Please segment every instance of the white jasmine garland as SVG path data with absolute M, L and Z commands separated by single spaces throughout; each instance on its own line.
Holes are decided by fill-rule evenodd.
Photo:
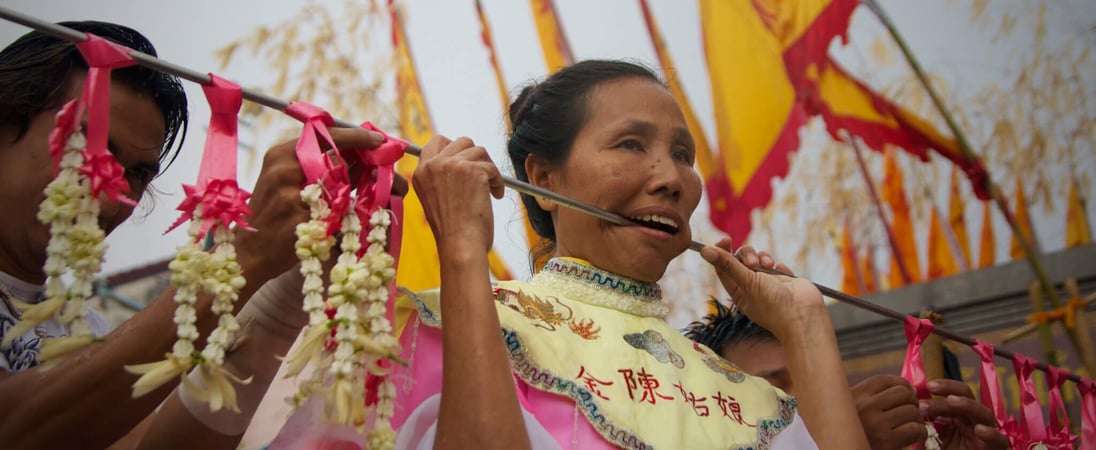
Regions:
M 93 293 L 93 279 L 99 271 L 106 246 L 103 232 L 98 225 L 99 203 L 97 198 L 92 197 L 90 180 L 79 172 L 84 163 L 85 136 L 77 130 L 68 137 L 58 165 L 58 174 L 45 188 L 45 199 L 39 206 L 38 220 L 49 226 L 50 234 L 44 271 L 47 277 L 44 293 L 45 300 L 33 305 L 17 304 L 22 313 L 20 319 L 6 335 L 3 344 L 8 345 L 11 341 L 51 318 L 56 318 L 59 322 L 68 326 L 68 336 L 44 340 L 38 357 L 42 361 L 54 360 L 79 349 L 96 340 L 87 321 L 87 300 Z M 67 287 L 62 278 L 67 273 L 71 274 L 72 281 Z
M 301 199 L 310 209 L 310 220 L 296 226 L 296 254 L 300 262 L 300 271 L 304 279 L 302 287 L 303 301 L 303 309 L 309 316 L 309 323 L 304 332 L 304 337 L 295 350 L 285 358 L 288 365 L 286 377 L 295 377 L 311 362 L 315 361 L 318 366 L 327 365 L 322 361 L 323 347 L 330 330 L 325 310 L 323 274 L 323 262 L 330 258 L 330 251 L 335 242 L 335 238 L 327 235 L 327 225 L 325 218 L 332 213 L 323 196 L 323 190 L 320 184 L 314 182 L 301 190 Z M 314 383 L 301 383 L 299 394 L 290 402 L 298 406 L 307 398 L 315 387 Z

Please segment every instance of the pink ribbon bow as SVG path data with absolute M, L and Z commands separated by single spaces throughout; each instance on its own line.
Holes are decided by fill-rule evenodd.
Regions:
M 1049 413 L 1050 425 L 1048 443 L 1049 448 L 1057 448 L 1063 450 L 1073 450 L 1073 442 L 1079 437 L 1071 435 L 1069 418 L 1066 411 L 1066 406 L 1062 396 L 1061 389 L 1069 374 L 1064 370 L 1054 366 L 1048 366 L 1047 373 L 1047 384 L 1049 388 Z
M 1096 448 L 1096 381 L 1088 378 L 1082 378 L 1082 382 L 1077 385 L 1082 397 L 1082 443 L 1081 448 L 1089 449 Z
M 194 186 L 183 184 L 185 198 L 176 209 L 183 213 L 171 226 L 168 231 L 189 220 L 193 220 L 196 207 L 201 205 L 201 227 L 195 239 L 201 239 L 217 222 L 228 227 L 237 222 L 241 227 L 250 228 L 244 217 L 252 214 L 247 202 L 251 194 L 239 187 L 237 180 L 238 114 L 242 104 L 242 91 L 240 86 L 210 73 L 211 83 L 202 86 L 212 113 L 197 182 Z
M 933 323 L 927 319 L 919 319 L 912 316 L 906 316 L 904 323 L 904 328 L 907 339 L 907 351 L 902 368 L 901 376 L 910 382 L 917 394 L 918 399 L 927 399 L 931 398 L 927 385 L 927 377 L 925 373 L 921 351 L 921 345 L 934 328 Z
M 328 224 L 328 235 L 334 233 L 340 226 L 342 218 L 350 206 L 351 190 L 348 170 L 327 128 L 335 124 L 330 114 L 317 106 L 304 102 L 293 102 L 284 110 L 287 114 L 303 123 L 302 131 L 296 145 L 296 155 L 306 179 L 305 185 L 320 182 L 324 190 L 325 199 L 332 212 L 325 220 Z M 331 147 L 331 152 L 321 152 L 317 134 L 323 138 Z
M 124 195 L 131 190 L 124 176 L 125 170 L 115 159 L 107 148 L 109 134 L 111 70 L 136 64 L 135 60 L 129 56 L 130 49 L 87 33 L 87 40 L 75 45 L 85 59 L 89 67 L 83 92 L 75 111 L 61 111 L 67 114 L 74 114 L 59 121 L 60 126 L 64 121 L 69 127 L 73 127 L 85 107 L 88 113 L 87 136 L 87 147 L 84 153 L 85 163 L 80 172 L 89 178 L 93 197 L 97 197 L 102 193 L 115 200 L 135 206 L 135 201 Z M 72 133 L 73 128 L 67 133 L 61 132 L 65 139 Z
M 1044 425 L 1042 410 L 1038 400 L 1034 384 L 1030 377 L 1031 373 L 1035 370 L 1036 362 L 1032 359 L 1017 353 L 1014 357 L 1014 368 L 1017 377 L 1021 395 L 1020 422 L 1020 429 L 1027 444 L 1036 443 L 1046 443 L 1048 438 L 1047 431 Z M 1026 444 L 1017 448 L 1027 448 Z
M 972 347 L 974 351 L 979 357 L 981 361 L 980 388 L 980 394 L 981 402 L 993 412 L 996 420 L 999 427 L 1003 427 L 1008 418 L 998 380 L 994 358 L 994 348 L 991 344 L 976 339 L 976 344 Z

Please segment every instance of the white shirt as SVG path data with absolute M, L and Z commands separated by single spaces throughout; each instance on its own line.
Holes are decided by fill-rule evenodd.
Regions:
M 9 346 L 0 346 L 0 371 L 16 373 L 29 369 L 37 365 L 37 358 L 43 338 L 63 337 L 68 335 L 67 329 L 55 319 L 51 318 L 16 339 Z M 40 295 L 43 289 L 42 285 L 30 283 L 17 279 L 6 273 L 0 271 L 0 281 L 18 301 L 33 304 L 41 301 Z M 0 301 L 0 341 L 4 338 L 9 330 L 18 321 L 16 313 L 9 306 L 10 301 Z M 93 309 L 89 309 L 86 317 L 93 334 L 98 337 L 105 336 L 110 328 L 104 318 Z M 1 292 L 0 296 L 7 296 Z

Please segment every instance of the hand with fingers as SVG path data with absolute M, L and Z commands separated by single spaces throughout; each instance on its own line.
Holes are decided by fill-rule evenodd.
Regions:
M 920 408 L 922 414 L 935 422 L 945 450 L 992 450 L 1009 448 L 1008 438 L 997 428 L 995 417 L 990 409 L 975 399 L 974 395 L 969 385 L 961 381 L 941 379 L 928 381 L 928 391 L 934 395 L 932 399 L 921 401 Z
M 894 450 L 903 449 L 915 444 L 925 442 L 928 434 L 919 408 L 915 390 L 909 382 L 901 377 L 892 375 L 880 375 L 871 377 L 851 387 L 854 401 L 863 427 L 873 450 Z
M 439 255 L 444 257 L 448 254 L 478 255 L 484 257 L 492 246 L 494 226 L 491 197 L 503 198 L 504 186 L 501 174 L 484 148 L 465 137 L 452 141 L 442 136 L 435 136 L 422 150 L 419 163 L 412 177 L 412 184 L 423 206 L 425 215 L 437 242 Z
M 249 284 L 258 286 L 288 270 L 298 262 L 294 249 L 296 225 L 307 220 L 310 211 L 300 198 L 300 192 L 305 180 L 301 167 L 295 155 L 296 140 L 290 140 L 271 147 L 264 156 L 263 165 L 249 202 L 252 214 L 247 220 L 255 231 L 239 230 L 236 240 L 240 263 Z M 331 128 L 330 133 L 335 144 L 342 153 L 352 149 L 373 148 L 381 144 L 383 136 L 378 133 L 360 128 Z M 320 140 L 321 145 L 327 146 L 325 140 Z
M 714 246 L 705 247 L 700 254 L 713 265 L 719 278 L 738 310 L 763 327 L 773 332 L 779 340 L 784 341 L 788 334 L 798 331 L 819 317 L 819 312 L 825 313 L 825 306 L 820 292 L 812 283 L 804 279 L 756 272 L 752 269 L 760 267 L 779 270 L 792 275 L 791 271 L 786 265 L 777 263 L 769 253 L 757 251 L 748 245 L 731 254 L 731 239 L 723 239 Z

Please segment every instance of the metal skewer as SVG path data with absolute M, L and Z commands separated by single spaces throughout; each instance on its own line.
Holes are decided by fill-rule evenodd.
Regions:
M 640 226 L 644 225 L 625 217 L 507 176 L 502 176 L 504 184 L 518 192 L 549 200 L 559 205 L 585 213 L 616 225 L 627 226 L 631 225 Z M 52 23 L 0 6 L 0 18 L 29 27 L 56 38 L 77 42 L 86 41 L 85 33 Z M 199 84 L 209 84 L 211 80 L 208 74 L 198 72 L 134 50 L 129 53 L 140 65 L 162 71 Z M 839 301 L 864 309 L 900 322 L 904 321 L 907 315 L 844 293 L 817 283 L 811 282 L 824 295 Z M 286 110 L 290 103 L 262 93 L 242 88 L 243 99 L 280 111 Z M 972 339 L 934 326 L 932 332 L 943 337 L 971 346 L 977 343 Z M 758 272 L 795 278 L 792 274 L 769 268 L 758 267 L 751 269 Z M 1013 361 L 1015 353 L 994 348 L 994 355 Z M 405 153 L 420 157 L 421 147 L 412 144 L 405 149 Z M 358 124 L 335 118 L 334 122 L 338 127 L 355 128 Z M 700 252 L 706 245 L 692 240 L 688 250 Z M 1071 373 L 1066 377 L 1078 384 L 1082 378 Z M 1046 372 L 1048 365 L 1038 361 L 1035 367 Z

